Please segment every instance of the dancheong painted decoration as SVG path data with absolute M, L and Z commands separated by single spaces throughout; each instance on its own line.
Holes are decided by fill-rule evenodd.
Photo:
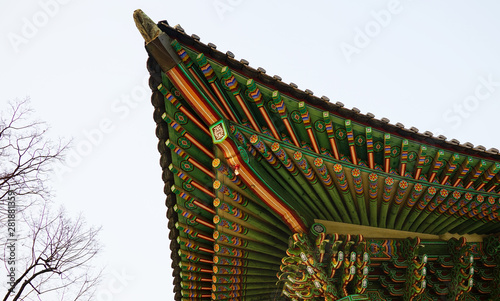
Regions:
M 180 26 L 172 27 L 165 21 L 154 23 L 141 10 L 134 12 L 135 23 L 145 40 L 152 97 L 166 202 L 176 300 L 500 300 L 500 157 L 499 150 L 464 144 L 399 124 L 392 125 L 385 117 L 379 120 L 369 113 L 365 115 L 355 108 L 346 110 L 341 103 L 330 103 L 327 97 L 316 98 L 310 90 L 300 91 L 296 85 L 283 83 L 279 76 L 268 76 L 263 68 L 254 69 L 244 60 L 236 61 L 232 52 L 220 53 L 213 43 L 203 44 L 197 35 L 188 36 Z

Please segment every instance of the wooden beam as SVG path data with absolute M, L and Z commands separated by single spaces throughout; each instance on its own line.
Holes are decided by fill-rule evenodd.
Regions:
M 357 235 L 363 235 L 364 238 L 377 239 L 402 239 L 418 237 L 423 240 L 447 241 L 452 238 L 466 237 L 467 242 L 482 242 L 486 235 L 462 235 L 446 233 L 442 235 L 436 235 L 390 229 L 359 225 L 349 224 L 345 223 L 321 220 L 315 219 L 315 223 L 320 223 L 326 227 L 326 232 L 331 233 Z

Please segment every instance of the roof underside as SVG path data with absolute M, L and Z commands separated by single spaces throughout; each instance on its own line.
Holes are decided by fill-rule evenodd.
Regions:
M 351 294 L 368 296 L 374 300 L 411 300 L 432 300 L 444 295 L 456 294 L 457 298 L 491 299 L 499 294 L 498 244 L 499 218 L 500 163 L 497 151 L 458 145 L 455 141 L 445 141 L 388 123 L 315 97 L 266 74 L 234 59 L 232 53 L 219 53 L 212 44 L 203 45 L 196 36 L 186 36 L 180 27 L 173 29 L 164 21 L 157 24 L 163 33 L 146 47 L 151 56 L 148 65 L 151 75 L 152 98 L 165 185 L 177 300 L 205 299 L 264 300 L 290 298 L 330 296 L 332 300 Z M 299 285 L 297 272 L 308 269 L 299 259 L 302 253 L 309 254 L 309 262 L 314 262 L 315 274 L 328 276 L 309 278 L 308 285 Z M 424 238 L 403 239 L 370 235 L 376 227 L 409 232 L 408 236 Z M 365 226 L 355 233 L 342 230 L 342 223 Z M 158 45 L 169 48 L 177 57 L 165 59 L 168 51 L 158 51 Z M 339 270 L 335 273 L 334 263 L 339 261 L 339 252 L 346 255 Z M 478 233 L 474 242 L 468 242 L 459 236 Z M 338 223 L 332 227 L 321 226 L 329 221 Z M 348 277 L 352 265 L 355 272 Z

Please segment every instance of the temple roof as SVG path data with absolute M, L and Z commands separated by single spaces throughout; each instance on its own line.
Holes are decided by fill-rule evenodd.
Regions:
M 267 74 L 265 69 L 261 67 L 255 68 L 249 65 L 248 61 L 244 59 L 236 60 L 235 55 L 229 50 L 225 52 L 217 50 L 217 46 L 213 43 L 204 44 L 198 35 L 194 34 L 188 35 L 180 25 L 169 26 L 167 21 L 161 21 L 157 24 L 165 33 L 187 46 L 209 55 L 213 59 L 223 65 L 229 66 L 232 70 L 236 70 L 246 76 L 285 93 L 295 98 L 303 100 L 324 110 L 335 112 L 347 118 L 355 120 L 360 123 L 399 135 L 403 137 L 424 143 L 435 145 L 438 147 L 474 156 L 478 156 L 495 160 L 500 160 L 499 149 L 492 147 L 487 149 L 481 145 L 474 145 L 467 141 L 462 143 L 456 139 L 446 137 L 442 135 L 434 136 L 432 132 L 425 130 L 421 131 L 413 126 L 407 127 L 401 123 L 392 124 L 388 118 L 384 117 L 377 119 L 373 114 L 369 113 L 363 114 L 356 106 L 350 109 L 345 107 L 343 103 L 339 101 L 334 103 L 330 102 L 330 98 L 326 96 L 316 97 L 313 92 L 307 89 L 302 90 L 293 82 L 288 83 L 282 82 L 282 78 L 278 75 L 271 76 Z
M 494 296 L 498 270 L 494 249 L 498 246 L 499 218 L 500 164 L 498 150 L 464 144 L 399 124 L 391 125 L 386 117 L 378 120 L 371 114 L 361 114 L 358 108 L 347 109 L 340 103 L 331 103 L 327 97 L 317 98 L 310 90 L 300 91 L 296 85 L 283 83 L 279 76 L 268 76 L 263 68 L 254 69 L 244 60 L 237 61 L 231 52 L 222 53 L 211 43 L 204 45 L 196 35 L 188 36 L 180 26 L 170 27 L 165 20 L 155 25 L 139 10 L 135 14 L 136 22 L 146 41 L 153 104 L 165 190 L 177 300 L 200 299 L 275 300 L 280 296 L 296 300 L 308 292 L 316 296 L 327 294 L 334 299 L 348 294 L 382 300 L 412 299 L 411 294 L 430 298 L 451 293 L 448 281 L 452 281 L 458 296 L 478 296 L 478 300 Z M 313 274 L 330 276 L 310 279 L 309 286 L 297 286 L 297 271 L 308 268 L 299 262 L 303 253 L 315 269 Z M 483 275 L 476 281 L 473 266 Z M 321 251 L 330 256 L 319 258 Z M 408 274 L 409 270 L 414 271 L 416 278 Z M 431 273 L 425 277 L 427 267 Z

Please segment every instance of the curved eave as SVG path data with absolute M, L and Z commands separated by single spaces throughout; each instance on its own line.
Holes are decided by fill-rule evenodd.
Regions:
M 150 58 L 147 66 L 151 74 L 150 85 L 153 91 L 152 102 L 155 109 L 153 117 L 157 125 L 156 134 L 159 139 L 158 149 L 161 155 L 160 163 L 165 187 L 169 234 L 176 299 L 209 299 L 215 296 L 225 297 L 230 295 L 218 291 L 217 277 L 232 277 L 232 271 L 239 271 L 239 266 L 225 266 L 217 261 L 227 255 L 219 250 L 220 246 L 231 246 L 230 238 L 247 245 L 234 245 L 237 250 L 252 253 L 253 257 L 249 262 L 254 266 L 246 270 L 254 278 L 245 289 L 234 289 L 234 294 L 246 293 L 248 298 L 265 299 L 276 292 L 274 275 L 279 266 L 291 230 L 302 232 L 304 227 L 294 214 L 304 214 L 304 208 L 311 204 L 297 202 L 310 192 L 319 194 L 312 199 L 326 209 L 329 203 L 323 200 L 337 198 L 336 193 L 342 194 L 342 202 L 337 210 L 352 201 L 356 210 L 361 204 L 370 205 L 368 179 L 371 173 L 378 175 L 376 199 L 376 210 L 384 210 L 390 224 L 398 225 L 398 215 L 409 201 L 412 190 L 419 183 L 436 189 L 422 204 L 432 207 L 429 202 L 434 199 L 437 205 L 427 214 L 422 214 L 422 210 L 416 210 L 416 201 L 425 199 L 425 190 L 417 196 L 412 206 L 407 211 L 406 216 L 420 223 L 410 230 L 419 230 L 424 223 L 438 222 L 442 229 L 460 227 L 461 221 L 449 216 L 444 219 L 435 214 L 439 205 L 450 199 L 452 191 L 459 190 L 464 204 L 473 201 L 483 192 L 471 190 L 474 195 L 473 199 L 464 200 L 464 196 L 468 191 L 464 188 L 454 189 L 448 186 L 425 182 L 361 166 L 351 162 L 329 158 L 315 151 L 298 147 L 267 135 L 234 122 L 226 121 L 238 129 L 244 142 L 239 141 L 234 132 L 227 137 L 227 141 L 220 146 L 213 145 L 207 127 L 221 118 L 213 116 L 222 111 L 210 105 L 209 96 L 203 94 L 201 86 L 196 88 L 196 72 L 190 74 L 185 69 L 185 83 L 192 86 L 193 96 L 206 110 L 211 111 L 212 117 L 203 123 L 203 115 L 192 106 L 183 112 L 194 115 L 186 129 L 193 137 L 184 136 L 185 132 L 172 119 L 174 113 L 179 113 L 180 109 L 169 102 L 159 86 L 172 83 L 170 92 L 179 87 L 180 82 L 165 75 L 155 60 Z M 332 112 L 344 119 L 351 119 L 357 123 L 421 143 L 493 161 L 500 159 L 498 155 L 468 148 L 424 135 L 367 115 L 359 114 L 357 109 L 350 110 L 322 99 L 283 83 L 277 78 L 266 75 L 264 71 L 251 68 L 247 63 L 234 60 L 231 53 L 224 54 L 216 50 L 214 45 L 205 45 L 199 42 L 197 37 L 187 37 L 180 27 L 175 29 L 160 21 L 159 26 L 161 30 L 190 49 L 208 55 L 211 61 L 216 62 L 221 66 L 227 66 L 239 75 L 239 80 L 251 78 L 272 90 L 277 90 L 295 100 L 305 100 L 308 106 Z M 222 212 L 215 204 L 220 196 L 220 202 L 232 203 L 224 193 L 216 187 L 216 182 L 223 179 L 229 187 L 250 199 L 254 198 L 252 208 L 236 205 L 243 213 L 253 215 L 253 220 L 240 221 Z M 264 153 L 259 154 L 259 139 L 269 151 L 274 143 L 280 143 L 289 156 L 297 160 L 291 164 L 299 168 L 303 159 L 304 170 L 311 170 L 317 177 L 315 182 L 306 172 L 293 175 L 290 170 L 275 170 L 271 158 L 268 162 Z M 184 151 L 196 155 L 191 163 L 198 167 L 197 174 L 192 174 L 193 182 L 185 181 L 184 175 L 172 171 L 186 158 L 178 146 L 181 137 L 191 141 L 194 149 Z M 222 159 L 235 174 L 238 166 L 247 185 L 262 188 L 260 192 L 231 183 L 216 166 L 208 164 L 213 158 Z M 199 232 L 197 238 L 190 241 L 198 248 L 190 254 L 185 247 L 186 239 L 191 237 L 192 232 L 180 230 L 179 223 L 186 223 L 186 215 L 194 216 L 198 223 L 192 229 Z M 182 184 L 193 184 L 197 181 L 198 196 L 205 194 L 204 198 L 194 201 L 195 209 L 187 208 L 193 198 L 185 197 Z M 498 232 L 498 223 L 485 228 L 477 221 L 466 222 L 462 228 L 465 233 L 470 226 L 491 233 Z M 309 190 L 297 191 L 293 201 L 288 197 L 294 189 L 284 189 L 289 176 L 301 182 L 294 186 Z M 186 265 L 204 276 L 191 282 L 182 277 L 181 271 L 186 271 Z M 236 228 L 225 228 L 218 222 L 227 218 L 227 223 L 245 227 L 249 226 L 245 234 L 235 233 Z M 355 175 L 363 181 L 364 198 L 357 195 Z M 318 177 L 327 173 L 320 168 L 325 169 L 333 180 L 334 189 Z M 400 283 L 399 273 L 395 279 L 378 277 L 376 272 L 372 279 Z M 241 150 L 258 152 L 255 158 L 245 159 Z M 404 200 L 396 207 L 392 207 L 398 194 Z M 256 124 L 257 128 L 267 124 L 268 120 L 260 119 Z M 290 209 L 297 211 L 287 216 L 278 216 Z M 438 197 L 440 191 L 451 189 L 442 198 Z M 388 255 L 379 261 L 390 261 L 393 256 Z M 385 190 L 390 201 L 383 204 Z M 307 137 L 306 131 L 301 127 L 302 137 Z M 254 280 L 264 271 L 263 279 Z M 269 198 L 277 202 L 277 206 L 269 202 Z M 400 287 L 392 293 L 400 294 Z M 315 166 L 317 158 L 323 160 Z M 376 223 L 369 226 L 384 227 Z M 173 110 L 166 113 L 166 106 Z M 406 180 L 409 185 L 400 185 Z M 316 215 L 312 209 L 309 215 Z M 191 104 L 186 99 L 184 105 Z M 359 218 L 361 224 L 363 218 L 360 214 Z M 435 242 L 430 242 L 430 250 Z M 176 71 L 181 78 L 181 71 Z M 391 213 L 394 219 L 390 220 Z
M 457 140 L 453 139 L 447 140 L 442 136 L 435 137 L 429 132 L 420 132 L 415 128 L 406 128 L 401 124 L 391 124 L 387 118 L 376 119 L 372 114 L 361 114 L 357 108 L 349 109 L 345 108 L 343 104 L 339 102 L 335 103 L 329 102 L 328 96 L 318 97 L 299 89 L 293 83 L 287 84 L 282 82 L 279 76 L 270 76 L 265 73 L 264 69 L 260 68 L 256 69 L 249 66 L 247 61 L 243 59 L 239 61 L 234 59 L 234 55 L 230 51 L 223 53 L 217 50 L 214 44 L 207 45 L 199 41 L 199 37 L 195 35 L 188 36 L 178 24 L 175 28 L 168 25 L 167 21 L 160 21 L 158 25 L 160 29 L 173 39 L 177 39 L 180 43 L 197 51 L 205 54 L 222 65 L 226 65 L 235 71 L 239 72 L 245 76 L 252 78 L 273 90 L 277 90 L 293 98 L 304 100 L 310 105 L 317 107 L 318 109 L 333 112 L 344 118 L 352 120 L 363 125 L 372 127 L 381 131 L 389 132 L 404 138 L 413 140 L 416 142 L 430 145 L 450 151 L 478 157 L 490 160 L 500 160 L 500 155 L 497 149 L 491 148 L 487 150 L 482 146 L 475 146 L 469 142 L 461 143 Z

